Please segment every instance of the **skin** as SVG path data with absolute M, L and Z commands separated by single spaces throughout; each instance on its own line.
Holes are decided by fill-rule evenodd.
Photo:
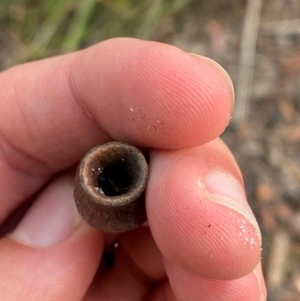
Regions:
M 219 173 L 228 175 L 244 189 L 241 174 L 229 150 L 218 137 L 227 126 L 233 109 L 234 95 L 230 79 L 218 65 L 208 59 L 193 56 L 169 45 L 131 39 L 112 39 L 78 52 L 17 66 L 0 74 L 0 97 L 1 101 L 0 120 L 0 224 L 4 222 L 15 208 L 37 192 L 36 204 L 41 204 L 46 197 L 72 203 L 73 169 L 85 152 L 94 146 L 113 140 L 121 140 L 150 151 L 150 176 L 146 193 L 148 224 L 133 231 L 119 235 L 107 235 L 90 227 L 74 213 L 76 221 L 58 229 L 58 233 L 64 233 L 53 244 L 41 246 L 22 240 L 17 229 L 0 240 L 0 289 L 3 300 L 85 300 L 128 300 L 132 301 L 215 300 L 266 300 L 265 286 L 259 263 L 261 254 L 259 243 L 252 248 L 244 247 L 236 232 L 236 225 L 229 217 L 230 209 L 210 201 L 201 188 L 208 173 Z M 103 252 L 116 242 L 115 263 L 111 268 L 101 260 Z M 45 222 L 35 217 L 39 205 L 27 215 L 35 221 L 37 230 Z M 218 241 L 219 234 L 226 239 Z

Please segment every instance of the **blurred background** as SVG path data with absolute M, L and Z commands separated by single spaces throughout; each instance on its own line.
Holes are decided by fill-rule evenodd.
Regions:
M 300 43 L 300 0 L 225 0 L 94 0 L 0 0 L 0 71 L 17 64 L 80 49 L 110 37 L 127 36 L 153 40 L 174 45 L 188 52 L 192 52 L 207 56 L 215 60 L 225 68 L 233 80 L 236 93 L 236 108 L 231 123 L 222 136 L 235 155 L 242 169 L 249 201 L 260 224 L 263 235 L 263 268 L 267 281 L 269 296 L 267 301 L 300 301 L 300 295 Z

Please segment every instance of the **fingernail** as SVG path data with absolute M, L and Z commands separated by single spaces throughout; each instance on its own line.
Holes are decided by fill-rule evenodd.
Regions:
M 260 294 L 260 298 L 259 301 L 266 301 L 267 297 L 267 293 L 265 287 L 265 285 L 263 281 L 263 276 L 261 267 L 261 263 L 259 263 L 253 271 L 253 273 L 257 280 Z
M 212 173 L 205 178 L 204 183 L 205 188 L 207 197 L 213 202 L 222 205 L 235 211 L 242 215 L 252 226 L 257 234 L 261 244 L 261 235 L 259 227 L 255 217 L 247 201 L 245 194 L 243 190 L 237 181 L 231 176 L 226 174 L 220 173 Z
M 69 177 L 65 176 L 56 180 L 41 194 L 33 205 L 26 214 L 20 223 L 10 236 L 13 239 L 23 244 L 38 248 L 45 248 L 50 247 L 66 239 L 73 231 L 80 219 L 76 209 L 74 200 L 73 199 L 73 180 Z
M 233 83 L 229 75 L 225 69 L 219 64 L 215 61 L 207 57 L 199 55 L 200 54 L 190 53 L 188 54 L 194 57 L 203 60 L 204 60 L 215 66 L 224 76 L 226 78 L 228 83 L 231 90 L 233 104 L 234 106 L 235 98 L 235 93 Z

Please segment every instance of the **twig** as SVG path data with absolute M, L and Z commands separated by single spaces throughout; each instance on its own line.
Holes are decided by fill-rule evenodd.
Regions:
M 286 263 L 288 262 L 288 258 L 290 251 L 291 244 L 291 240 L 289 235 L 287 231 L 283 230 L 279 230 L 278 232 L 274 234 L 273 241 L 271 247 L 271 252 L 269 257 L 268 268 L 266 274 L 266 279 L 269 290 L 273 290 L 282 284 L 283 280 L 285 279 L 286 269 Z
M 274 21 L 262 22 L 261 25 L 261 29 L 268 31 L 274 32 L 287 33 L 299 33 L 300 31 L 300 19 L 293 19 L 289 20 L 282 20 Z
M 258 30 L 260 21 L 261 11 L 263 0 L 248 0 L 245 17 L 242 40 L 239 64 L 238 77 L 237 87 L 236 91 L 236 106 L 235 113 L 233 119 L 235 123 L 240 124 L 246 122 L 248 118 L 249 105 L 251 94 L 252 83 L 256 49 Z

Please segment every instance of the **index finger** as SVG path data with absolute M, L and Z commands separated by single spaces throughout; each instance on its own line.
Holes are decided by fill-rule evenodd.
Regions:
M 232 108 L 232 88 L 230 80 L 218 66 L 210 60 L 193 57 L 174 47 L 158 43 L 141 41 L 132 39 L 115 39 L 104 42 L 80 52 L 23 65 L 0 74 L 0 94 L 1 100 L 0 123 L 0 180 L 1 202 L 6 201 L 0 216 L 7 213 L 13 206 L 33 193 L 54 173 L 71 166 L 92 146 L 114 139 L 124 141 L 145 147 L 166 149 L 183 148 L 204 143 L 211 140 L 220 134 L 228 123 Z

